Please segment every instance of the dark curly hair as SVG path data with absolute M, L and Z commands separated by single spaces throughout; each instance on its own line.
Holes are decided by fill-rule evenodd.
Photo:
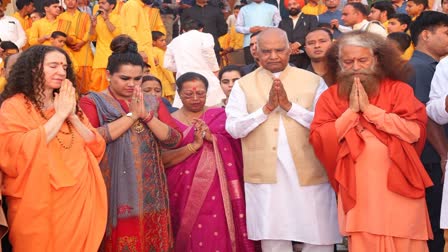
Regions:
M 60 52 L 65 56 L 67 63 L 66 78 L 71 81 L 76 90 L 75 76 L 70 58 L 66 52 L 59 48 L 51 46 L 38 45 L 31 47 L 22 53 L 13 67 L 8 77 L 5 89 L 0 96 L 0 105 L 7 99 L 17 94 L 23 94 L 28 102 L 34 105 L 39 109 L 43 107 L 44 89 L 45 75 L 44 77 L 43 66 L 44 60 L 46 55 L 51 52 Z M 77 105 L 77 113 L 79 114 L 80 111 Z M 59 89 L 55 89 L 55 93 L 59 92 Z

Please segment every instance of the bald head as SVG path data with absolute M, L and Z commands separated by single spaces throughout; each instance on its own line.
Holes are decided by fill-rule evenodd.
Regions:
M 289 58 L 291 51 L 289 47 L 289 42 L 286 34 L 283 30 L 276 28 L 270 28 L 263 31 L 258 35 L 257 40 L 257 55 L 259 59 L 259 64 L 264 68 L 274 73 L 279 72 L 284 70 L 288 64 Z
M 259 34 L 257 37 L 257 46 L 263 40 L 268 40 L 274 37 L 278 38 L 282 38 L 285 45 L 289 46 L 289 43 L 287 35 L 285 31 L 281 29 L 277 28 L 268 28 L 259 33 Z

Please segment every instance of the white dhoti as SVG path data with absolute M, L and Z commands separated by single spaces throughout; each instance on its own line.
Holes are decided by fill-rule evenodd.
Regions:
M 249 239 L 254 240 L 275 240 L 296 241 L 316 245 L 330 245 L 342 242 L 342 238 L 339 232 L 336 202 L 336 197 L 334 192 L 329 183 L 307 186 L 300 186 L 298 179 L 297 173 L 289 146 L 282 120 L 280 120 L 278 140 L 277 180 L 277 184 L 257 184 L 245 183 L 246 206 L 248 235 Z
M 440 227 L 442 229 L 448 229 L 448 177 L 446 173 L 447 172 L 445 172 L 443 188 L 442 206 L 441 208 Z M 448 166 L 448 163 L 445 167 L 446 170 Z

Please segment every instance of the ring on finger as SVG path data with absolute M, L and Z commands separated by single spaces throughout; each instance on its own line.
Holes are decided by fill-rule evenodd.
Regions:
M 206 134 L 206 132 L 204 131 L 202 131 L 202 138 L 204 138 Z

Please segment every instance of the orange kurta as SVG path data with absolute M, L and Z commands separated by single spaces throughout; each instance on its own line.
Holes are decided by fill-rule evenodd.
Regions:
M 164 63 L 164 57 L 165 51 L 159 48 L 155 47 L 153 49 L 154 53 L 154 57 L 157 62 L 155 69 L 151 69 L 151 73 L 157 76 L 160 80 L 162 84 L 162 96 L 166 98 L 171 102 L 172 102 L 174 98 L 175 92 L 174 88 L 175 82 L 174 74 L 170 71 L 163 67 Z
M 19 21 L 22 26 L 22 27 L 26 34 L 27 38 L 27 42 L 22 49 L 23 50 L 27 49 L 29 46 L 29 29 L 30 29 L 32 25 L 32 21 L 30 17 L 29 19 L 29 16 L 22 17 L 19 12 L 15 12 L 12 16 L 16 18 Z
M 90 35 L 92 41 L 96 41 L 96 49 L 93 61 L 91 82 L 88 90 L 95 91 L 101 91 L 105 89 L 109 84 L 107 79 L 106 70 L 108 61 L 108 57 L 112 54 L 110 47 L 111 41 L 117 36 L 121 34 L 120 16 L 113 12 L 109 14 L 109 20 L 115 28 L 111 33 L 107 25 L 102 16 L 98 16 L 97 20 L 97 24 L 95 28 L 95 33 Z M 94 14 L 99 9 L 97 4 L 94 8 Z
M 107 217 L 107 198 L 105 184 L 97 162 L 102 158 L 105 149 L 105 143 L 103 139 L 90 125 L 85 114 L 82 122 L 93 130 L 96 137 L 92 143 L 86 143 L 75 129 L 72 147 L 68 149 L 63 148 L 55 137 L 47 145 L 44 125 L 46 121 L 33 106 L 28 103 L 22 94 L 18 94 L 3 102 L 0 111 L 0 152 L 4 154 L 0 161 L 1 170 L 4 174 L 4 193 L 8 204 L 8 221 L 10 225 L 10 233 L 9 237 L 15 251 L 57 252 L 62 251 L 97 251 L 101 243 L 105 229 Z M 60 133 L 69 131 L 65 122 L 57 136 L 65 145 L 69 145 L 72 135 Z M 44 112 L 49 119 L 54 113 L 54 108 Z
M 412 42 L 411 42 L 410 46 L 406 49 L 402 56 L 402 58 L 406 60 L 410 60 L 410 59 L 412 56 L 415 49 L 415 48 Z
M 149 22 L 149 18 L 148 13 L 144 8 L 145 4 L 140 0 L 130 0 L 125 3 L 121 9 L 120 17 L 121 15 L 122 34 L 125 34 L 129 36 L 137 42 L 139 52 L 144 52 L 148 58 L 147 62 L 151 67 L 152 69 L 155 68 L 155 64 L 154 59 L 152 41 L 152 35 Z M 158 78 L 157 72 L 153 73 Z
M 145 11 L 147 11 L 148 15 L 148 19 L 151 31 L 157 31 L 161 32 L 165 35 L 167 34 L 166 29 L 161 17 L 160 11 L 158 8 L 154 8 L 150 6 L 146 5 L 144 7 Z
M 32 21 L 28 16 L 22 17 L 19 12 L 15 12 L 12 16 L 16 18 L 20 23 L 21 24 L 24 31 L 27 31 L 30 27 L 31 29 Z
M 0 77 L 0 93 L 2 93 L 7 83 L 7 81 L 5 77 L 1 76 Z
M 29 30 L 28 36 L 28 41 L 31 46 L 36 44 L 51 45 L 51 44 L 50 40 L 47 40 L 42 43 L 38 43 L 38 39 L 46 35 L 50 36 L 54 31 L 61 31 L 69 35 L 70 27 L 71 23 L 64 20 L 57 18 L 55 20 L 51 21 L 45 17 L 41 19 L 40 19 L 33 23 L 30 29 Z
M 112 12 L 118 15 L 120 15 L 121 11 L 121 9 L 126 1 L 124 0 L 118 0 L 116 5 Z M 94 6 L 94 13 L 96 13 L 95 8 Z
M 93 54 L 90 46 L 89 33 L 91 24 L 90 17 L 87 13 L 79 12 L 81 11 L 77 10 L 72 13 L 67 11 L 59 15 L 58 19 L 64 20 L 70 23 L 70 31 L 68 35 L 74 38 L 74 43 L 84 42 L 85 44 L 77 51 L 70 49 L 69 50 L 72 54 L 78 65 L 78 71 L 76 72 L 77 78 L 77 85 L 79 92 L 83 94 L 88 92 L 91 81 L 92 71 L 93 58 Z

